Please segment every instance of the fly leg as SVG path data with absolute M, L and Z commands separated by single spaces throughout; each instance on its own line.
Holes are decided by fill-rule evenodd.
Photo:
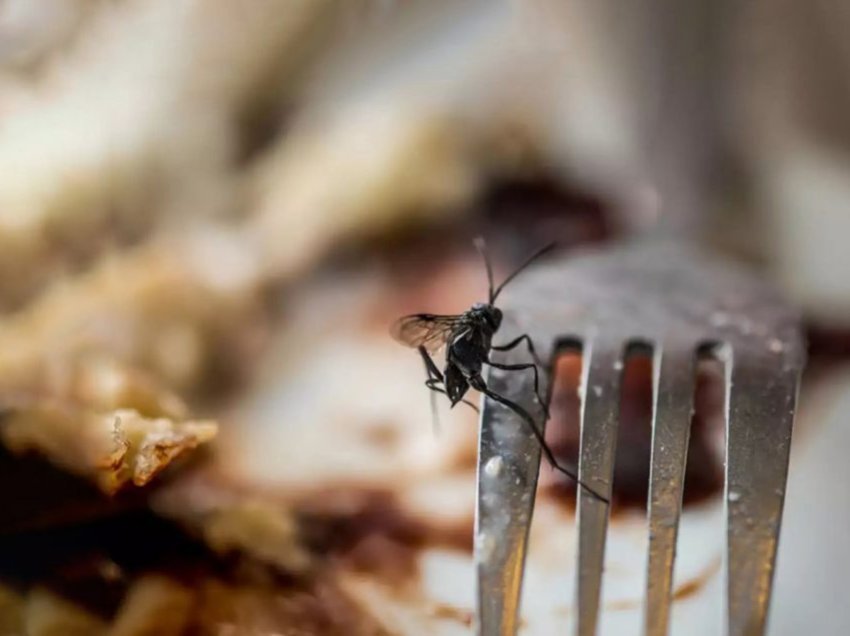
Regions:
M 548 406 L 541 395 L 539 389 L 539 375 L 537 366 L 531 363 L 521 364 L 504 364 L 493 362 L 489 360 L 485 362 L 490 366 L 497 369 L 511 371 L 517 371 L 529 369 L 533 370 L 534 384 L 534 391 L 537 399 L 547 419 L 550 417 Z
M 446 391 L 440 385 L 441 381 L 435 378 L 429 378 L 425 383 L 426 387 L 435 392 L 443 394 L 448 395 Z M 480 413 L 479 407 L 472 402 L 466 399 L 462 399 L 461 402 L 467 405 L 471 408 L 477 413 Z
M 589 493 L 602 502 L 609 503 L 608 500 L 580 481 L 574 472 L 564 467 L 558 462 L 545 439 L 543 434 L 538 428 L 530 414 L 518 404 L 490 390 L 481 376 L 473 376 L 469 380 L 472 387 L 483 393 L 488 397 L 508 408 L 521 418 L 527 425 L 540 445 L 543 452 L 551 466 L 577 483 Z
M 435 435 L 439 433 L 440 425 L 436 399 L 436 393 L 446 393 L 444 389 L 436 386 L 443 383 L 444 379 L 442 374 L 426 350 L 423 346 L 419 346 L 418 350 L 424 362 L 427 376 L 425 384 L 431 391 L 430 396 L 430 402 L 432 417 L 432 428 Z
M 515 348 L 524 341 L 535 364 L 525 365 L 504 365 L 500 366 L 494 363 L 487 361 L 491 366 L 505 370 L 519 370 L 527 368 L 533 368 L 534 372 L 534 378 L 535 394 L 548 420 L 550 415 L 547 403 L 542 398 L 539 391 L 539 382 L 537 366 L 546 367 L 538 355 L 534 347 L 533 342 L 528 334 L 523 334 L 503 345 L 492 345 L 491 349 L 497 351 L 509 351 Z
M 417 348 L 424 362 L 429 381 L 433 380 L 440 384 L 444 383 L 444 376 L 437 366 L 424 346 L 419 346 Z
M 439 419 L 436 401 L 436 393 L 447 395 L 446 390 L 440 385 L 444 385 L 444 376 L 435 363 L 428 352 L 423 346 L 418 346 L 418 350 L 424 362 L 428 377 L 425 382 L 425 386 L 432 391 L 431 396 L 432 421 L 435 432 L 439 432 Z M 462 402 L 470 407 L 478 414 L 480 409 L 473 403 L 463 398 Z
M 497 351 L 509 351 L 517 347 L 521 342 L 525 341 L 529 352 L 536 365 L 543 367 L 547 367 L 539 357 L 534 347 L 532 340 L 528 334 L 524 334 L 503 345 L 495 345 L 491 346 L 491 349 Z

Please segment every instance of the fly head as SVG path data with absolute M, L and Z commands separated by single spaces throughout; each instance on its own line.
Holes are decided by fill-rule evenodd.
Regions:
M 491 304 L 485 303 L 476 303 L 469 312 L 473 320 L 486 332 L 491 335 L 498 330 L 502 322 L 503 314 L 500 309 Z

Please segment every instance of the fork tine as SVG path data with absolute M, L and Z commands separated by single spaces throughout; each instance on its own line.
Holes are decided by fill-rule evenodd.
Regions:
M 727 386 L 728 419 L 727 424 L 726 508 L 727 514 L 727 610 L 729 636 L 758 636 L 764 633 L 769 602 L 784 498 L 800 364 L 787 364 L 779 355 L 743 353 L 732 350 L 731 382 Z
M 483 406 L 479 438 L 475 531 L 475 558 L 478 584 L 477 633 L 489 636 L 513 636 L 517 631 L 520 596 L 529 528 L 534 506 L 541 452 L 539 444 L 522 420 L 513 413 L 490 399 L 486 399 Z M 486 380 L 492 390 L 515 402 L 535 418 L 543 429 L 540 405 L 536 404 L 532 373 L 490 369 Z M 534 341 L 542 361 L 550 361 L 553 353 L 552 346 Z M 549 370 L 540 368 L 541 393 L 548 396 Z M 500 356 L 504 362 L 523 361 L 519 350 Z
M 579 477 L 582 482 L 602 496 L 610 499 L 611 494 L 620 398 L 620 379 L 623 366 L 623 343 L 617 340 L 598 338 L 587 344 L 583 357 L 583 395 L 581 411 L 581 427 Z M 577 596 L 578 617 L 575 630 L 578 636 L 591 636 L 596 633 L 609 506 L 581 488 L 578 509 L 578 524 L 579 538 Z
M 695 378 L 695 353 L 693 347 L 670 345 L 657 349 L 655 355 L 653 389 L 653 423 L 649 497 L 648 502 L 649 538 L 646 591 L 644 610 L 644 633 L 648 636 L 665 636 L 668 632 L 672 581 L 691 420 Z

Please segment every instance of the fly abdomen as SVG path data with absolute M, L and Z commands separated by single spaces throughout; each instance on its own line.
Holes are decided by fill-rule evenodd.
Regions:
M 446 393 L 448 396 L 452 405 L 453 406 L 462 400 L 468 390 L 469 386 L 466 376 L 460 368 L 450 362 L 446 367 L 444 376 Z

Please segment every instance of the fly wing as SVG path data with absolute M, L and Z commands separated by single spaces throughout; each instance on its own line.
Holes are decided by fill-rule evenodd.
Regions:
M 412 314 L 401 318 L 395 322 L 391 329 L 391 335 L 400 343 L 413 348 L 423 347 L 430 353 L 436 353 L 445 345 L 454 329 L 460 324 L 462 316 L 456 315 Z

